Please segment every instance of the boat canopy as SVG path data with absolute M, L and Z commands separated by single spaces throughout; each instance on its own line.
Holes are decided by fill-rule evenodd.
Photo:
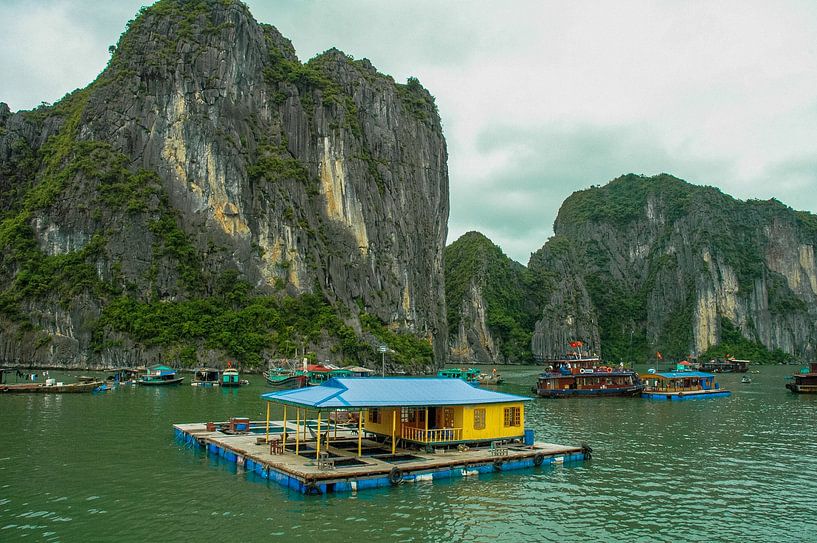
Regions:
M 171 375 L 176 373 L 176 371 L 169 367 L 164 365 L 155 365 L 150 367 L 149 372 L 153 375 Z
M 673 372 L 661 372 L 651 373 L 643 376 L 649 378 L 676 379 L 695 378 L 712 378 L 715 376 L 710 373 L 694 371 L 675 371 Z
M 461 379 L 439 378 L 371 377 L 365 378 L 333 378 L 318 386 L 307 388 L 272 392 L 260 395 L 265 400 L 283 404 L 316 409 L 338 409 L 361 408 L 473 405 L 528 401 L 532 398 L 516 395 L 496 392 L 474 387 Z

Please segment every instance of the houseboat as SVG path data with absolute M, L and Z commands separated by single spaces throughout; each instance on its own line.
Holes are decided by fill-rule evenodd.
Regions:
M 566 446 L 535 442 L 533 430 L 525 428 L 525 405 L 531 398 L 472 387 L 462 379 L 373 377 L 369 378 L 334 378 L 316 387 L 267 393 L 260 396 L 268 402 L 266 423 L 244 420 L 246 432 L 221 432 L 222 423 L 178 424 L 174 426 L 177 438 L 244 467 L 245 471 L 306 494 L 359 491 L 364 489 L 467 476 L 583 460 L 590 455 L 590 447 Z M 271 405 L 284 414 L 282 420 L 270 421 Z
M 352 377 L 352 373 L 348 370 L 335 367 L 316 364 L 316 365 L 307 365 L 308 385 L 311 386 L 318 386 L 333 378 Z
M 107 377 L 106 381 L 113 383 L 115 385 L 121 385 L 136 384 L 141 372 L 145 374 L 146 368 L 139 368 L 121 367 L 114 369 L 112 374 Z
M 747 373 L 750 362 L 749 360 L 742 360 L 731 358 L 724 359 L 712 359 L 707 362 L 699 362 L 695 367 L 702 372 L 721 373 Z
M 237 369 L 229 366 L 222 373 L 220 381 L 220 386 L 224 388 L 236 388 L 245 385 L 249 385 L 249 380 L 241 379 Z
M 792 376 L 792 382 L 786 383 L 785 387 L 795 393 L 817 393 L 817 362 L 812 362 L 809 368 L 803 368 L 800 373 Z
M 220 370 L 213 368 L 200 368 L 195 371 L 193 379 L 191 383 L 192 386 L 203 387 L 218 387 L 220 383 Z
M 460 379 L 470 383 L 479 384 L 480 380 L 479 378 L 481 370 L 472 368 L 467 369 L 455 368 L 439 370 L 436 377 L 441 378 Z
M 151 386 L 157 386 L 174 385 L 179 384 L 183 381 L 183 377 L 177 377 L 176 371 L 173 369 L 164 365 L 154 365 L 147 369 L 147 372 L 137 380 L 138 385 Z
M 645 374 L 640 377 L 645 385 L 641 397 L 660 400 L 682 400 L 730 396 L 731 392 L 720 388 L 719 384 L 715 382 L 715 376 L 710 373 L 695 371 L 674 371 L 670 372 L 657 372 Z
M 638 396 L 644 388 L 637 372 L 622 367 L 614 368 L 609 366 L 595 365 L 600 363 L 599 359 L 594 357 L 587 358 L 576 358 L 571 361 L 555 361 L 558 365 L 549 367 L 547 371 L 540 374 L 533 390 L 538 396 L 549 398 L 626 396 Z

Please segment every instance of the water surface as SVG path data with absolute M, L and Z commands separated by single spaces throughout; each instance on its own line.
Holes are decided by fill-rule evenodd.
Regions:
M 537 440 L 566 444 L 590 443 L 595 459 L 580 465 L 549 467 L 337 495 L 305 497 L 236 470 L 235 466 L 186 448 L 174 440 L 171 423 L 223 420 L 233 415 L 264 419 L 263 378 L 250 375 L 251 385 L 238 390 L 200 389 L 186 385 L 170 388 L 125 387 L 99 395 L 0 395 L 0 541 L 181 541 L 204 535 L 208 540 L 251 541 L 274 538 L 310 541 L 687 541 L 817 541 L 817 396 L 795 395 L 784 388 L 784 376 L 795 371 L 793 367 L 764 367 L 751 385 L 741 384 L 739 375 L 720 375 L 721 385 L 734 391 L 732 397 L 681 402 L 622 399 L 533 400 L 527 409 L 526 425 L 535 429 Z M 498 390 L 527 395 L 539 368 L 519 367 L 502 370 L 509 382 Z M 71 375 L 51 373 L 69 382 Z

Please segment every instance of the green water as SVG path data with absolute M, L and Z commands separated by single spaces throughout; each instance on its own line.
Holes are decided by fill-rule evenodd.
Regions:
M 0 541 L 183 541 L 199 538 L 208 541 L 256 541 L 273 538 L 308 541 L 775 541 L 817 541 L 817 396 L 794 395 L 784 388 L 784 376 L 795 371 L 795 367 L 764 367 L 751 385 L 740 384 L 740 375 L 721 375 L 721 385 L 735 392 L 728 398 L 669 403 L 637 399 L 533 400 L 527 410 L 526 424 L 535 429 L 537 440 L 568 444 L 590 443 L 595 459 L 584 464 L 526 470 L 322 497 L 302 497 L 175 442 L 171 423 L 222 420 L 233 415 L 264 419 L 263 379 L 250 375 L 251 385 L 238 390 L 198 389 L 186 384 L 171 388 L 124 387 L 101 395 L 0 395 Z M 503 369 L 509 382 L 499 390 L 527 394 L 538 368 Z

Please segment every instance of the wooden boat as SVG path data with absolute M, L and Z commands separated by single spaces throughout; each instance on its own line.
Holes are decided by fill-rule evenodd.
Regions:
M 640 377 L 646 384 L 641 396 L 645 398 L 661 400 L 682 400 L 730 396 L 731 392 L 723 389 L 714 381 L 714 374 L 696 371 L 674 371 L 672 372 L 657 372 L 645 374 Z
M 221 387 L 230 388 L 234 388 L 249 384 L 249 381 L 240 379 L 239 371 L 235 368 L 229 367 L 223 371 L 221 376 L 220 383 Z
M 213 368 L 200 368 L 195 371 L 191 386 L 204 387 L 219 387 L 221 374 L 220 369 Z
M 151 386 L 157 386 L 174 385 L 179 384 L 183 381 L 183 377 L 176 377 L 176 371 L 164 365 L 154 365 L 148 369 L 147 373 L 141 376 L 137 381 L 138 385 Z
M 480 380 L 479 378 L 480 374 L 480 370 L 472 368 L 467 369 L 455 368 L 439 370 L 436 377 L 445 378 L 462 379 L 470 383 L 479 384 Z
M 478 382 L 482 385 L 498 385 L 504 382 L 504 380 L 501 375 L 494 369 L 491 374 L 481 373 L 478 376 Z
M 10 384 L 0 385 L 0 393 L 77 393 L 92 392 L 106 384 L 102 381 L 89 381 L 65 384 L 57 382 L 53 379 L 47 379 L 45 383 L 32 383 Z
M 268 386 L 281 390 L 302 388 L 307 386 L 308 382 L 308 375 L 301 371 L 293 371 L 280 368 L 275 368 L 263 373 L 265 379 Z
M 803 368 L 799 374 L 796 374 L 791 377 L 791 382 L 785 384 L 786 388 L 795 393 L 806 393 L 813 394 L 817 393 L 817 362 L 812 362 L 809 368 Z

